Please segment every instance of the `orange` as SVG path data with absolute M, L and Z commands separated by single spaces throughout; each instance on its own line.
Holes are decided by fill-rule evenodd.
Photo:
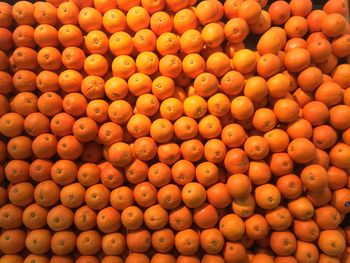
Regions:
M 96 9 L 102 13 L 106 13 L 105 12 L 116 7 L 117 3 L 115 0 L 94 0 L 94 6 Z
M 94 54 L 105 54 L 108 50 L 108 38 L 106 35 L 106 34 L 99 30 L 91 30 L 85 37 L 84 42 L 85 46 L 89 53 Z
M 7 137 L 13 137 L 18 136 L 23 132 L 24 128 L 24 119 L 20 114 L 12 112 L 3 115 L 0 119 L 0 132 Z
M 219 230 L 214 228 L 210 229 L 208 229 L 201 232 L 200 238 L 201 244 L 201 248 L 206 252 L 212 254 L 220 253 L 224 246 L 225 241 L 223 236 Z M 206 257 L 205 255 L 204 258 Z
M 261 108 L 257 110 L 256 110 L 253 117 L 252 123 L 255 129 L 259 130 L 257 131 L 267 132 L 271 130 L 275 127 L 277 120 L 275 115 L 273 111 L 269 109 L 265 108 Z
M 25 25 L 23 24 L 29 25 L 33 25 L 35 21 L 34 14 L 35 8 L 33 4 L 27 1 L 19 1 L 14 4 L 12 8 L 12 15 L 15 22 L 19 25 Z
M 108 114 L 111 120 L 116 123 L 119 124 L 123 124 L 127 122 L 129 122 L 128 121 L 132 115 L 132 110 L 131 106 L 127 101 L 123 100 L 116 100 L 111 103 L 108 110 Z
M 142 207 L 149 207 L 153 205 L 157 202 L 157 190 L 153 185 L 148 182 L 142 182 L 135 186 L 133 194 L 134 195 L 134 199 L 137 204 Z
M 74 216 L 72 211 L 68 208 L 62 205 L 58 205 L 52 208 L 51 208 L 47 216 L 47 222 L 50 229 L 54 231 L 62 231 L 68 229 L 73 223 L 73 218 Z
M 181 101 L 175 98 L 167 98 L 161 103 L 160 108 L 160 113 L 162 117 L 171 121 L 174 121 L 178 119 L 182 115 L 183 111 L 183 106 Z
M 159 72 L 164 76 L 171 78 L 177 78 L 181 74 L 182 68 L 182 62 L 180 58 L 174 55 L 166 55 L 159 59 Z
M 50 127 L 52 132 L 54 135 L 61 137 L 72 134 L 72 129 L 75 119 L 70 115 L 66 113 L 60 113 L 56 115 L 51 119 Z
M 75 248 L 76 236 L 73 232 L 69 231 L 63 231 L 55 233 L 52 235 L 51 244 L 51 250 L 57 255 L 64 255 L 72 252 Z M 62 260 L 61 258 L 57 260 Z
M 320 70 L 316 67 L 309 67 L 300 73 L 298 77 L 298 83 L 303 90 L 306 91 L 314 91 L 322 82 L 322 71 Z
M 117 0 L 117 4 L 120 9 L 124 11 L 127 11 L 132 7 L 140 5 L 140 0 L 134 0 L 130 1 L 122 0 Z
M 285 232 L 276 232 L 272 233 L 270 241 L 271 246 L 273 251 L 277 254 L 283 256 L 291 255 L 296 250 L 297 242 L 296 238 L 293 233 L 288 231 L 283 231 Z
M 258 102 L 260 101 L 266 97 L 268 92 L 268 87 L 266 83 L 265 79 L 264 79 L 260 77 L 252 77 L 248 79 L 247 79 L 245 84 L 244 91 L 244 95 L 250 99 L 254 102 Z
M 7 254 L 12 254 L 19 253 L 25 247 L 25 243 L 26 235 L 23 230 L 17 229 L 14 229 L 10 230 L 5 230 L 2 234 L 0 238 L 0 246 L 3 252 Z
M 186 255 L 190 255 L 194 254 L 198 251 L 200 244 L 200 238 L 198 233 L 191 229 L 187 229 L 179 232 L 175 235 L 175 246 L 176 248 L 181 254 Z
M 292 225 L 293 219 L 291 214 L 288 209 L 282 206 L 279 206 L 274 209 L 268 210 L 265 216 L 266 219 L 268 223 L 271 228 L 277 231 L 282 231 L 286 230 Z
M 95 99 L 99 99 L 103 98 L 104 94 L 104 87 L 105 83 L 103 79 L 101 77 L 97 76 L 88 76 L 84 78 L 81 84 L 81 91 L 83 95 L 87 98 L 91 100 Z
M 63 25 L 58 31 L 58 39 L 62 46 L 63 45 L 64 47 L 75 46 L 80 46 L 83 42 L 83 35 L 81 31 L 77 26 L 69 24 L 65 25 Z
M 295 38 L 302 37 L 307 33 L 308 29 L 308 23 L 306 19 L 304 17 L 300 16 L 291 16 L 287 21 L 284 26 L 284 29 L 289 37 L 291 38 Z
M 261 136 L 254 135 L 256 136 L 252 136 L 248 137 L 244 144 L 244 149 L 248 156 L 250 158 L 254 160 L 260 160 L 266 157 L 269 151 L 269 145 L 267 139 Z
M 180 41 L 178 37 L 175 34 L 168 32 L 164 33 L 162 33 L 158 38 L 156 42 L 156 46 L 157 50 L 162 56 L 170 54 L 176 54 L 180 48 Z
M 265 55 L 261 56 L 257 62 L 257 71 L 259 75 L 265 78 L 271 77 L 272 76 L 279 72 L 281 68 L 280 60 L 277 55 L 271 54 L 263 54 Z
M 198 25 L 198 21 L 194 11 L 192 9 L 188 8 L 184 8 L 175 13 L 173 20 L 174 26 L 175 31 L 179 34 L 181 35 L 186 31 L 190 29 L 196 29 Z
M 168 13 L 162 11 L 158 11 L 153 14 L 152 15 L 150 18 L 150 27 L 153 32 L 158 36 L 159 36 L 164 33 L 169 32 L 171 32 L 173 28 L 173 20 Z
M 266 219 L 262 216 L 258 214 L 253 214 L 252 216 L 248 218 L 245 222 L 246 233 L 248 237 L 254 240 L 256 240 L 263 239 L 268 233 L 268 224 Z
M 258 21 L 259 17 L 261 13 L 261 7 L 258 2 L 250 0 L 249 1 L 245 1 L 241 3 L 238 9 L 238 17 L 243 18 L 248 24 L 252 24 Z
M 262 10 L 258 20 L 254 23 L 250 25 L 250 31 L 255 34 L 261 34 L 267 31 L 271 26 L 271 19 L 270 15 L 267 11 L 263 10 Z
M 32 27 L 28 25 L 20 25 L 14 30 L 12 34 L 12 38 L 14 43 L 17 47 L 24 47 L 35 48 L 36 44 L 35 38 L 35 34 L 36 30 Z M 58 43 L 57 38 L 57 30 L 53 27 L 52 27 L 48 25 L 46 26 L 53 31 L 46 32 L 45 31 L 48 42 L 51 43 L 50 38 L 53 38 L 54 40 L 52 44 L 55 45 L 59 44 Z
M 285 153 L 280 152 L 272 154 L 272 155 L 269 161 L 269 166 L 270 164 L 271 171 L 273 174 L 278 176 L 285 175 L 292 172 L 294 167 L 293 162 L 290 156 L 286 153 Z
M 62 71 L 60 75 L 59 76 L 55 75 L 55 73 L 48 71 L 42 71 L 38 76 L 37 81 L 38 85 L 37 83 L 39 89 L 44 92 L 47 91 L 57 91 L 58 87 L 60 88 L 67 93 L 76 92 L 80 91 L 81 82 L 83 81 L 83 77 L 82 74 L 75 70 L 73 70 L 67 69 L 69 70 Z M 83 63 L 83 61 L 79 61 L 78 64 Z M 53 80 L 51 83 L 50 79 Z M 57 81 L 54 80 L 57 79 Z
M 346 158 L 349 154 L 350 150 L 350 148 L 347 144 L 341 143 L 337 143 L 331 150 L 329 153 L 329 156 L 332 164 L 340 168 L 344 168 L 342 169 L 348 168 L 349 164 L 349 163 Z
M 99 30 L 102 26 L 102 22 L 103 20 L 102 15 L 97 9 L 90 7 L 85 7 L 81 9 L 79 13 L 78 20 L 80 28 L 84 30 L 85 32 L 89 32 L 93 30 Z
M 221 77 L 227 72 L 231 69 L 230 61 L 228 56 L 225 53 L 221 52 L 215 52 L 208 57 L 206 63 L 208 72 L 213 74 L 218 77 Z
M 197 94 L 204 97 L 208 97 L 214 94 L 218 89 L 219 84 L 217 79 L 216 76 L 210 73 L 201 73 L 195 78 L 194 83 L 194 90 L 195 88 Z
M 123 99 L 127 96 L 128 90 L 127 82 L 123 79 L 119 77 L 110 77 L 105 83 L 105 92 L 108 98 L 114 101 L 115 100 Z
M 88 103 L 86 111 L 87 116 L 95 121 L 100 123 L 104 123 L 108 118 L 108 111 L 109 105 L 106 101 L 102 100 L 93 100 Z
M 311 57 L 309 52 L 305 49 L 301 48 L 294 48 L 287 52 L 284 59 L 284 62 L 287 69 L 292 72 L 298 72 L 303 70 L 308 67 L 311 61 Z
M 109 48 L 112 53 L 116 56 L 123 55 L 130 55 L 132 52 L 134 47 L 132 38 L 128 33 L 120 31 L 113 34 L 112 35 L 109 39 Z
M 336 230 L 324 230 L 320 232 L 320 235 L 318 241 L 318 245 L 321 250 L 328 255 L 333 256 L 338 256 L 345 250 L 346 244 L 344 236 L 342 235 L 340 231 Z
M 151 124 L 150 133 L 152 139 L 159 143 L 163 143 L 168 142 L 173 138 L 174 133 L 174 129 L 172 123 L 168 120 L 164 118 L 160 118 L 156 120 Z
M 74 160 L 78 158 L 81 155 L 83 151 L 83 147 L 81 143 L 73 136 L 72 135 L 68 135 L 63 137 L 58 141 L 57 149 L 57 153 L 60 157 L 65 159 Z
M 204 117 L 203 117 L 198 124 L 198 127 L 199 133 L 203 138 L 208 139 L 212 139 L 217 137 L 220 135 L 222 128 L 220 121 L 216 116 L 212 115 L 208 115 Z
M 135 32 L 140 31 L 138 30 L 144 29 L 148 27 L 150 22 L 150 16 L 146 9 L 144 7 L 138 6 L 134 6 L 128 10 L 126 17 L 126 21 L 129 28 Z
M 263 34 L 260 38 L 257 45 L 257 51 L 262 55 L 269 53 L 277 54 L 280 49 L 281 51 L 282 45 L 282 41 L 279 34 L 274 30 L 269 30 Z
M 249 32 L 249 27 L 247 23 L 244 19 L 240 18 L 231 18 L 226 24 L 224 28 L 225 34 L 226 39 L 231 43 L 239 43 L 241 42 L 248 36 Z
M 163 100 L 170 97 L 174 94 L 175 90 L 175 85 L 174 81 L 170 78 L 165 76 L 160 76 L 156 78 L 155 78 L 152 83 L 152 92 L 158 99 Z
M 346 22 L 345 17 L 337 13 L 332 13 L 334 14 L 327 14 L 323 20 L 321 25 L 321 29 L 324 34 L 329 37 L 337 37 L 341 35 L 342 35 L 345 30 L 346 26 Z
M 315 150 L 316 150 L 314 145 L 307 139 L 303 138 L 297 138 L 290 142 L 290 143 L 288 147 L 288 153 L 294 161 L 298 162 L 299 163 L 305 163 L 314 159 L 316 154 Z
M 188 1 L 186 0 L 187 1 L 171 0 L 166 0 L 165 2 L 168 7 L 174 12 L 176 12 L 186 7 L 188 3 Z
M 249 163 L 247 154 L 242 150 L 238 148 L 234 148 L 227 152 L 227 153 L 224 160 L 224 164 L 227 171 L 232 174 L 239 173 L 243 173 L 247 171 Z
M 152 52 L 148 51 L 144 51 L 146 52 L 141 52 L 136 58 L 136 67 L 138 72 L 143 73 L 149 75 L 151 75 L 157 71 L 158 69 L 159 60 L 156 54 Z
M 228 98 L 225 94 L 219 93 L 217 93 L 210 97 L 208 101 L 208 111 L 213 115 L 217 117 L 222 117 L 226 115 L 230 110 L 230 102 Z
M 221 79 L 221 87 L 222 91 L 228 95 L 238 95 L 243 89 L 245 84 L 245 80 L 243 76 L 240 72 L 236 71 L 228 71 Z
M 14 42 L 12 32 L 5 28 L 1 28 L 0 31 L 3 36 L 3 40 L 2 38 L 0 44 L 1 45 L 1 49 L 0 50 L 6 51 L 10 50 L 13 46 Z
M 58 20 L 57 15 L 57 8 L 50 3 L 46 2 L 40 2 L 35 4 L 34 17 L 37 23 L 40 24 L 47 24 L 55 26 L 57 24 Z
M 49 179 L 50 179 L 50 171 L 53 164 L 51 161 L 41 159 L 37 159 L 31 163 L 29 170 L 29 174 L 32 179 L 37 182 L 43 181 Z
M 43 114 L 38 112 L 35 112 L 30 114 L 25 118 L 24 123 L 24 129 L 28 134 L 32 136 L 36 136 L 40 134 L 49 132 L 50 126 L 50 122 L 48 118 Z
M 218 21 L 221 17 L 223 12 L 220 10 L 219 5 L 217 5 L 216 1 L 215 1 L 206 0 L 201 2 L 196 6 L 195 13 L 199 21 L 202 25 L 208 24 L 209 23 Z
M 77 25 L 78 23 L 79 8 L 73 3 L 71 2 L 62 2 L 57 8 L 57 17 L 60 23 L 61 23 L 64 25 L 70 24 L 73 25 Z
M 287 52 L 292 49 L 295 48 L 306 48 L 307 44 L 307 43 L 303 38 L 295 37 L 296 38 L 292 38 L 287 41 L 285 46 L 284 51 Z
M 150 261 L 148 257 L 149 256 L 147 256 L 143 253 L 135 253 L 133 252 L 129 254 L 126 258 L 124 262 L 127 263 L 134 263 L 138 262 L 143 263 L 150 263 Z
M 87 102 L 85 98 L 82 94 L 78 93 L 68 93 L 63 99 L 63 110 L 67 113 L 71 115 L 76 117 L 84 115 L 86 110 L 87 104 Z
M 271 184 L 265 184 L 258 186 L 255 190 L 255 197 L 257 204 L 261 207 L 265 209 L 271 209 L 276 208 L 279 204 L 281 200 L 281 196 L 279 191 L 277 187 Z
M 62 53 L 62 63 L 67 69 L 80 70 L 83 68 L 85 58 L 85 54 L 80 48 L 74 47 L 67 47 L 69 48 L 65 48 Z
M 196 54 L 189 54 L 185 56 L 182 63 L 184 72 L 188 77 L 195 78 L 200 74 L 204 72 L 206 67 L 205 61 L 200 55 Z
M 204 151 L 204 149 L 203 145 L 200 141 L 196 139 L 192 139 L 184 142 L 181 145 L 181 153 L 185 160 L 193 161 L 197 161 L 200 160 L 203 155 Z
M 156 41 L 156 36 L 151 30 L 147 29 L 144 29 L 137 31 L 133 39 L 134 43 L 134 45 L 137 51 L 142 52 L 147 51 L 151 51 L 155 49 Z
M 1 94 L 3 94 L 5 95 L 11 92 L 13 88 L 13 86 L 12 79 L 10 74 L 4 71 L 0 71 L 0 75 L 3 80 L 3 81 L 0 85 L 1 90 Z
M 117 56 L 113 61 L 111 66 L 112 68 L 113 76 L 121 78 L 126 80 L 127 79 L 133 74 L 136 72 L 136 64 L 133 58 L 129 56 L 125 55 L 119 55 L 121 56 Z
M 315 99 L 324 103 L 329 107 L 333 106 L 337 104 L 342 100 L 343 94 L 343 90 L 339 84 L 332 82 L 324 82 L 324 83 L 320 85 L 317 89 L 315 93 Z
M 204 41 L 201 34 L 198 30 L 193 29 L 189 29 L 182 33 L 182 34 L 180 38 L 180 43 L 181 51 L 182 51 L 187 54 L 192 53 L 198 53 L 202 48 L 204 44 Z
M 7 28 L 11 25 L 13 21 L 12 8 L 9 4 L 4 2 L 5 3 L 1 3 L 0 7 L 2 15 L 3 14 L 0 20 L 0 26 L 3 27 Z
M 346 129 L 350 127 L 350 123 L 349 122 L 344 116 L 348 116 L 347 115 L 350 110 L 350 107 L 347 105 L 337 105 L 333 107 L 329 110 L 329 112 L 330 122 L 331 126 L 337 129 L 341 130 Z
M 236 52 L 235 53 L 232 62 L 234 67 L 238 72 L 243 73 L 243 74 L 252 72 L 255 69 L 257 61 L 256 54 L 255 56 L 254 52 L 248 49 L 242 49 Z
M 106 11 L 103 16 L 103 26 L 106 31 L 112 34 L 117 32 L 120 31 L 124 31 L 126 28 L 126 17 L 124 13 L 121 10 L 112 8 Z
M 143 0 L 142 2 L 141 0 L 141 5 L 147 10 L 149 14 L 152 14 L 158 11 L 160 11 L 164 9 L 165 5 L 165 0 L 155 1 L 155 2 L 147 0 Z
M 51 92 L 44 92 L 39 98 L 37 104 L 38 104 L 38 108 L 40 112 L 47 116 L 53 116 L 60 112 L 62 112 L 62 104 L 63 100 L 62 99 L 58 94 Z
M 207 47 L 213 48 L 217 47 L 224 41 L 225 37 L 225 32 L 223 26 L 218 23 L 210 23 L 206 25 L 205 25 L 202 30 L 202 35 L 204 42 Z
M 108 62 L 106 58 L 99 54 L 93 54 L 86 57 L 86 58 L 84 62 L 84 68 L 85 72 L 89 75 L 104 76 L 107 72 L 109 68 L 109 66 Z
M 107 256 L 103 259 L 104 261 L 107 257 L 108 258 L 113 261 L 117 260 L 118 257 L 111 255 L 120 255 L 126 248 L 126 242 L 124 236 L 120 233 L 109 233 L 111 234 L 107 234 L 102 237 L 102 249 L 105 254 L 111 256 Z M 119 258 L 121 263 L 122 262 L 120 258 Z
M 134 137 L 137 138 L 142 137 L 148 135 L 150 130 L 151 124 L 151 120 L 146 115 L 140 114 L 136 114 L 132 116 L 131 117 L 127 124 L 127 129 L 130 134 Z
M 332 41 L 332 50 L 335 56 L 336 55 L 338 57 L 346 57 L 350 55 L 348 49 L 349 45 L 348 43 L 349 35 L 347 34 L 342 36 L 341 36 L 336 39 Z
M 310 12 L 307 17 L 307 21 L 309 26 L 309 31 L 312 32 L 317 32 L 321 31 L 321 27 L 323 19 L 324 19 L 327 14 L 322 10 L 314 10 Z
M 254 106 L 252 102 L 248 97 L 244 96 L 239 96 L 232 100 L 231 105 L 231 113 L 233 116 L 235 118 L 239 120 L 245 120 L 252 116 L 254 112 Z
M 128 144 L 120 142 L 118 142 L 110 146 L 108 153 L 109 157 L 109 158 L 112 164 L 118 167 L 123 167 L 130 163 L 131 159 L 132 161 L 133 154 L 131 148 Z
M 327 66 L 332 69 L 335 67 L 334 62 L 334 58 L 331 58 L 332 52 L 332 50 L 330 42 L 326 39 L 320 38 L 321 39 L 316 39 L 312 41 L 307 45 L 307 49 L 309 52 L 313 61 L 317 63 L 321 63 L 321 65 L 323 65 L 322 63 L 328 62 L 332 62 Z M 323 67 L 320 68 L 327 71 L 327 68 Z
M 288 19 L 290 17 L 291 11 L 290 6 L 284 1 L 280 1 L 280 0 L 272 3 L 269 8 L 268 11 L 271 17 L 272 23 L 278 25 L 284 24 Z
M 90 230 L 82 232 L 77 236 L 76 243 L 77 250 L 83 255 L 92 255 L 100 251 L 102 242 L 101 237 L 96 230 Z
M 32 70 L 36 68 L 38 64 L 38 62 L 35 58 L 35 55 L 36 57 L 38 53 L 34 50 L 30 48 L 24 47 L 20 47 L 15 49 L 12 55 L 13 61 L 15 65 L 18 69 L 23 69 Z
M 299 114 L 299 110 L 300 110 L 298 105 L 295 101 L 288 99 L 280 99 L 275 103 L 274 108 L 274 112 L 277 118 L 280 122 L 288 123 L 293 121 L 296 120 Z

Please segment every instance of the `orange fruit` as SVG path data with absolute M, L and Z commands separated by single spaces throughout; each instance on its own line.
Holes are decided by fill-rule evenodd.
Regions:
M 138 6 L 134 6 L 129 9 L 126 15 L 126 21 L 129 28 L 135 32 L 140 31 L 138 30 L 144 29 L 148 27 L 150 22 L 150 16 L 146 9 L 144 7 Z
M 85 32 L 89 32 L 93 30 L 99 30 L 102 26 L 102 24 L 103 20 L 102 15 L 97 9 L 90 7 L 85 7 L 81 9 L 79 13 L 78 20 L 80 28 L 84 30 Z
M 342 35 L 345 30 L 346 26 L 346 22 L 345 17 L 337 13 L 333 13 L 331 14 L 327 14 L 323 20 L 321 25 L 321 29 L 324 34 L 329 37 L 337 37 L 341 35 Z
M 249 32 L 249 27 L 247 23 L 244 19 L 240 18 L 236 17 L 238 18 L 233 18 L 229 20 L 226 24 L 224 29 L 226 38 L 230 43 L 239 43 L 241 42 L 248 36 Z

